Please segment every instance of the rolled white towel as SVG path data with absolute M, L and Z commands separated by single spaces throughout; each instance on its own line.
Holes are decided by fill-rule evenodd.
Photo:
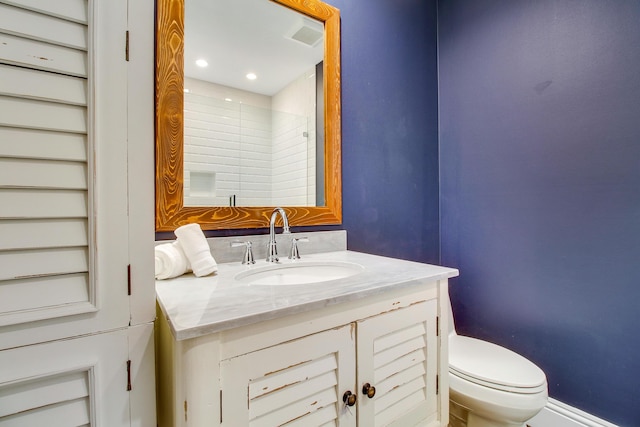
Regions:
M 182 246 L 178 240 L 175 240 L 172 244 L 181 255 L 184 259 L 186 263 L 186 272 L 191 272 L 192 270 L 189 260 L 186 255 Z
M 155 278 L 160 280 L 177 277 L 185 273 L 189 270 L 188 260 L 181 247 L 177 242 L 173 242 L 159 245 L 155 247 Z
M 176 228 L 175 233 L 177 240 L 181 246 L 188 260 L 195 275 L 199 277 L 207 275 L 217 271 L 217 265 L 212 255 L 207 241 L 198 223 L 193 223 Z

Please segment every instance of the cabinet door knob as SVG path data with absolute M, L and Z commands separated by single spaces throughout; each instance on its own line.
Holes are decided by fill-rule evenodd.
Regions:
M 354 406 L 356 402 L 357 398 L 355 394 L 354 394 L 350 391 L 346 391 L 343 395 L 342 401 L 348 406 Z
M 375 395 L 376 391 L 375 387 L 370 385 L 369 383 L 365 383 L 363 386 L 362 391 L 368 398 L 373 398 Z

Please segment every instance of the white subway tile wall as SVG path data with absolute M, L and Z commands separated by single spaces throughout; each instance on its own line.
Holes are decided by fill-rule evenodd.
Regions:
M 274 136 L 273 165 L 273 199 L 276 205 L 293 206 L 316 206 L 316 185 L 315 176 L 316 154 L 316 83 L 315 68 L 306 72 L 273 97 L 272 108 L 274 112 L 298 112 L 298 116 L 280 117 L 274 117 L 274 127 L 278 126 Z
M 185 78 L 184 124 L 184 159 L 185 165 L 184 178 L 185 204 L 189 206 L 229 206 L 232 198 L 237 206 L 266 206 L 277 205 L 300 206 L 315 205 L 315 79 L 311 70 L 273 97 L 243 91 L 194 79 Z M 291 111 L 303 112 L 295 116 Z

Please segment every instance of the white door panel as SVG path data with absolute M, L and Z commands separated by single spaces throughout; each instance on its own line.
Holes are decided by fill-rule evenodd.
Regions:
M 375 388 L 375 394 L 370 398 L 363 394 L 360 400 L 358 421 L 360 425 L 375 426 L 397 426 L 414 425 L 423 420 L 432 419 L 437 416 L 436 376 L 439 360 L 437 354 L 437 300 L 430 300 L 401 309 L 363 320 L 358 322 L 358 388 L 368 383 Z
M 155 426 L 155 409 L 153 403 L 153 324 L 139 326 L 67 340 L 63 340 L 0 351 L 0 426 L 55 426 L 86 425 L 110 427 L 136 426 L 143 427 Z M 135 415 L 135 421 L 130 421 L 130 412 Z M 127 368 L 129 362 L 130 370 L 129 375 Z
M 0 252 L 0 348 L 9 348 L 128 326 L 131 319 L 128 290 L 129 251 L 127 117 L 127 62 L 124 53 L 128 14 L 126 0 L 70 0 L 49 2 L 18 1 L 0 1 L 0 45 L 0 94 L 0 137 L 0 228 L 9 238 Z
M 79 424 L 97 425 L 99 415 L 111 422 L 103 425 L 123 426 L 123 412 L 128 406 L 126 363 L 128 359 L 128 344 L 126 329 L 115 332 L 18 348 L 0 352 L 0 408 L 0 425 L 50 426 L 63 425 L 72 425 L 73 420 L 85 420 Z
M 256 427 L 281 425 L 318 426 L 327 424 L 344 427 L 356 425 L 356 407 L 346 408 L 342 401 L 342 396 L 345 391 L 357 392 L 354 387 L 355 349 L 352 333 L 352 324 L 322 332 L 221 362 L 222 414 L 222 426 L 247 426 Z
M 0 237 L 0 426 L 56 426 L 155 427 L 153 328 L 154 309 L 153 252 L 153 74 L 154 4 L 153 0 L 0 0 Z M 125 59 L 127 30 L 131 30 L 137 57 Z M 128 282 L 128 270 L 134 279 Z

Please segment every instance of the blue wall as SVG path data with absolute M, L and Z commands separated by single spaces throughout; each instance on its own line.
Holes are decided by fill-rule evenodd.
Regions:
M 451 288 L 458 331 L 505 345 L 535 360 L 547 373 L 551 397 L 624 426 L 640 426 L 640 339 L 638 334 L 640 285 L 640 0 L 439 0 L 439 30 L 441 214 L 441 262 L 460 268 L 461 276 Z
M 436 0 L 327 0 L 341 11 L 342 87 L 343 209 L 343 226 L 348 232 L 348 248 L 354 250 L 432 263 L 439 262 L 438 150 L 437 93 L 437 14 Z
M 432 263 L 439 262 L 438 151 L 437 11 L 436 0 L 324 0 L 340 10 L 341 20 L 343 225 L 339 226 L 307 227 L 294 227 L 294 231 L 347 229 L 348 249 Z M 236 230 L 206 231 L 207 236 L 254 234 L 269 230 Z M 156 240 L 175 238 L 172 232 L 156 233 Z
M 537 362 L 548 375 L 551 397 L 625 426 L 640 425 L 640 368 L 637 303 L 640 297 L 640 27 L 640 0 L 437 0 L 421 0 L 326 0 L 342 11 L 343 226 L 319 228 L 348 230 L 349 249 L 459 267 L 462 275 L 451 286 L 458 331 L 510 347 Z M 442 172 L 438 198 L 438 165 Z M 438 131 L 440 140 L 440 164 L 438 160 Z

